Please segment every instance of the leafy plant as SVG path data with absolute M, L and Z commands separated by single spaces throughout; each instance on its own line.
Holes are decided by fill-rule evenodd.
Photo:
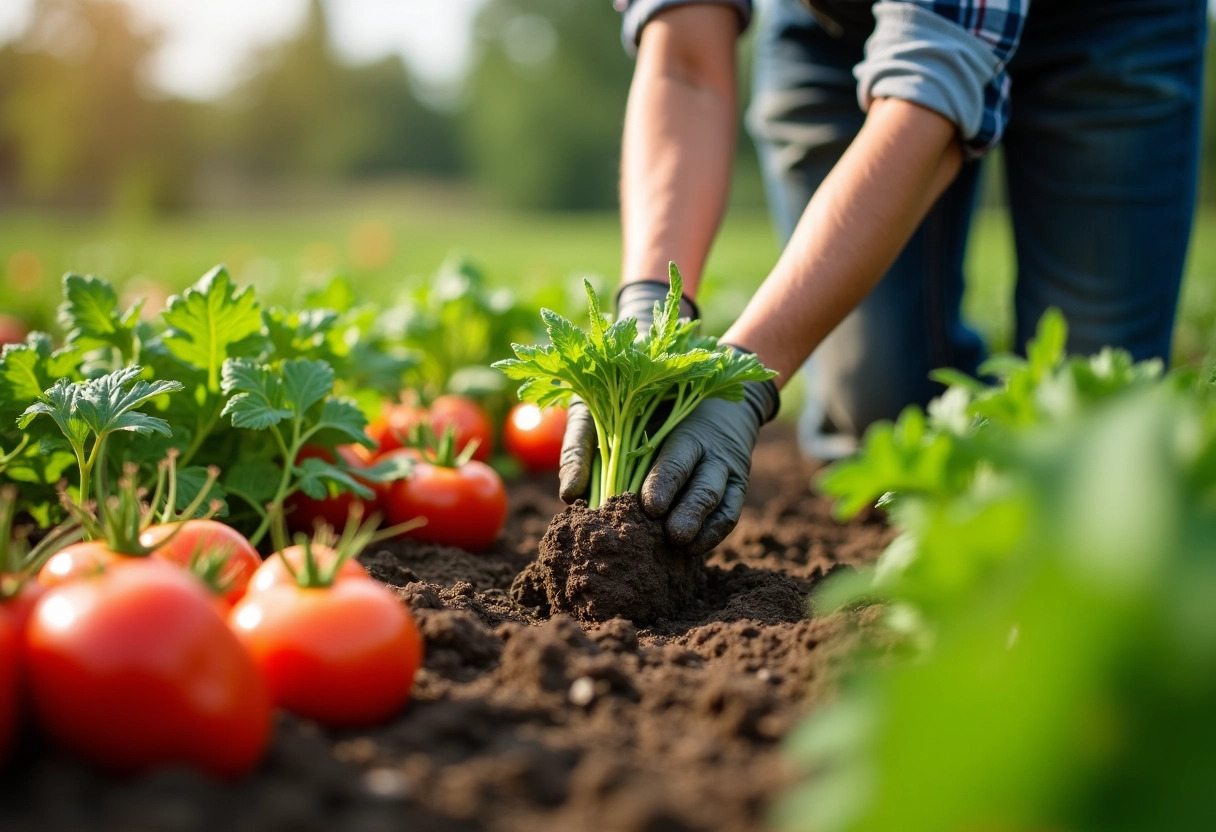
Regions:
M 1058 829 L 1121 831 L 1205 828 L 1211 809 L 1199 784 L 1215 764 L 1216 620 L 1210 600 L 1216 592 L 1216 396 L 1188 372 L 1163 375 L 1158 362 L 1137 364 L 1113 349 L 1088 359 L 1065 357 L 1065 322 L 1054 312 L 1043 320 L 1025 359 L 1005 357 L 990 363 L 994 386 L 951 374 L 952 387 L 924 413 L 911 408 L 893 425 L 872 430 L 859 457 L 834 467 L 821 482 L 847 514 L 881 494 L 900 535 L 883 556 L 872 581 L 840 583 L 821 592 L 816 604 L 823 609 L 864 594 L 887 601 L 888 621 L 917 637 L 915 661 L 891 661 L 852 675 L 838 702 L 814 715 L 790 737 L 789 751 L 808 776 L 776 809 L 779 828 L 823 832 L 871 830 Z
M 742 399 L 744 382 L 768 380 L 777 374 L 765 368 L 754 355 L 718 346 L 716 338 L 695 335 L 697 322 L 679 320 L 682 279 L 674 263 L 670 265 L 670 291 L 662 304 L 656 302 L 652 326 L 640 340 L 635 318 L 621 318 L 608 326 L 591 283 L 585 280 L 590 322 L 586 333 L 560 315 L 546 308 L 540 311 L 552 344 L 545 346 L 512 345 L 516 358 L 496 362 L 493 366 L 521 384 L 519 398 L 542 407 L 567 403 L 577 394 L 587 406 L 595 422 L 598 446 L 598 475 L 593 476 L 590 504 L 594 508 L 611 496 L 640 488 L 656 451 L 668 434 L 705 399 L 714 397 L 737 401 Z
M 171 302 L 152 320 L 140 319 L 141 303 L 121 311 L 114 288 L 99 278 L 67 275 L 59 318 L 69 341 L 57 350 L 48 335 L 35 332 L 23 344 L 7 346 L 0 357 L 0 479 L 21 483 L 21 508 L 47 526 L 60 514 L 53 486 L 64 475 L 80 487 L 81 501 L 90 497 L 90 478 L 120 471 L 125 463 L 138 464 L 142 485 L 154 483 L 160 461 L 171 451 L 179 454 L 177 509 L 192 503 L 206 479 L 201 459 L 222 469 L 221 482 L 210 496 L 226 500 L 221 512 L 258 539 L 266 533 L 266 503 L 279 505 L 295 491 L 323 495 L 328 484 L 366 496 L 369 490 L 351 477 L 347 466 L 314 460 L 294 464 L 303 440 L 330 450 L 338 443 L 371 443 L 363 430 L 366 419 L 352 397 L 379 403 L 382 393 L 353 386 L 363 377 L 352 368 L 366 363 L 386 386 L 395 371 L 398 385 L 409 362 L 404 351 L 369 333 L 376 325 L 364 312 L 317 309 L 301 313 L 263 307 L 250 289 L 237 288 L 225 270 L 218 266 Z M 404 476 L 407 467 L 395 463 L 360 472 L 360 477 L 374 483 Z M 41 424 L 40 413 L 53 417 L 59 430 Z M 383 355 L 377 362 L 366 357 L 368 349 Z

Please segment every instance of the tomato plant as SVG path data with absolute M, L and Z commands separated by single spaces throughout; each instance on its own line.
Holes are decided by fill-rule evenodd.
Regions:
M 372 490 L 374 496 L 364 499 L 347 490 L 338 490 L 334 484 L 328 484 L 328 495 L 317 500 L 301 492 L 291 496 L 286 505 L 286 519 L 292 529 L 309 532 L 320 522 L 334 529 L 343 529 L 350 518 L 352 508 L 357 505 L 361 506 L 362 516 L 367 517 L 379 510 L 377 485 L 354 474 L 356 481 Z M 352 471 L 357 471 L 368 467 L 369 458 L 358 451 L 361 446 L 341 445 L 335 449 L 337 456 L 320 446 L 305 446 L 296 457 L 297 464 L 313 457 L 334 465 L 339 459 Z
M 409 611 L 387 587 L 367 577 L 351 558 L 377 536 L 369 523 L 356 528 L 352 523 L 333 547 L 305 540 L 271 558 L 254 582 L 256 586 L 230 613 L 228 622 L 262 669 L 276 703 L 298 714 L 334 726 L 373 724 L 387 718 L 406 702 L 422 653 L 421 639 Z M 258 581 L 264 574 L 269 576 L 264 586 Z
M 560 455 L 566 424 L 567 412 L 565 408 L 553 407 L 542 409 L 530 402 L 522 402 L 515 405 L 508 414 L 503 430 L 503 444 L 508 453 L 530 472 L 555 470 L 559 467 Z
M 491 419 L 483 408 L 471 398 L 455 394 L 446 394 L 438 397 L 433 401 L 429 409 L 430 426 L 437 436 L 452 426 L 455 432 L 455 449 L 459 454 L 474 440 L 478 443 L 471 456 L 474 460 L 485 462 L 489 460 L 493 450 L 494 431 Z
M 139 539 L 142 545 L 151 549 L 151 555 L 187 568 L 206 581 L 214 591 L 231 605 L 242 597 L 251 578 L 262 562 L 260 555 L 244 536 L 230 526 L 215 520 L 200 518 L 173 523 L 153 525 L 144 530 Z
M 207 591 L 192 575 L 156 559 L 117 563 L 100 573 L 51 589 L 34 608 L 26 632 L 25 651 L 31 696 L 37 720 L 48 736 L 70 751 L 112 770 L 131 772 L 168 764 L 187 764 L 216 776 L 235 777 L 250 771 L 262 757 L 270 732 L 270 698 L 256 665 L 215 608 Z
M 487 464 L 468 458 L 468 446 L 459 457 L 453 453 L 453 435 L 450 429 L 440 440 L 436 450 L 426 452 L 415 449 L 404 449 L 395 453 L 409 456 L 416 459 L 411 477 L 390 484 L 383 502 L 387 518 L 396 525 L 422 516 L 427 523 L 405 533 L 409 537 L 421 541 L 464 548 L 470 551 L 481 551 L 490 546 L 497 538 L 505 521 L 507 507 L 506 490 L 501 477 Z
M 302 587 L 284 583 L 246 596 L 232 611 L 229 621 L 263 672 L 276 703 L 298 714 L 333 726 L 373 724 L 390 716 L 405 703 L 421 658 L 422 644 L 410 613 L 391 591 L 373 580 L 337 580 L 329 587 Z
M 278 586 L 296 584 L 296 576 L 307 567 L 305 545 L 297 544 L 285 548 L 269 556 L 254 573 L 248 585 L 248 593 L 252 594 Z M 337 568 L 332 579 L 341 580 L 350 578 L 371 580 L 366 570 L 360 563 L 352 558 L 339 559 L 337 550 L 324 544 L 314 543 L 308 545 L 315 565 L 321 571 Z

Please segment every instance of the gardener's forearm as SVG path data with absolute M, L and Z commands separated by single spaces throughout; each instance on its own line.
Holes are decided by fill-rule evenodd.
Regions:
M 864 298 L 890 266 L 927 212 L 959 171 L 962 156 L 954 124 L 934 112 L 898 99 L 875 100 L 860 133 L 812 198 L 775 268 L 723 339 L 755 351 L 765 365 L 779 372 L 778 384 L 783 384 L 822 340 Z
M 669 261 L 675 261 L 684 275 L 686 295 L 694 296 L 711 242 L 720 222 L 728 193 L 736 127 L 735 43 L 738 33 L 738 16 L 731 7 L 715 4 L 691 4 L 664 11 L 647 25 L 642 35 L 626 114 L 623 141 L 621 183 L 623 239 L 622 282 L 645 279 L 666 279 Z

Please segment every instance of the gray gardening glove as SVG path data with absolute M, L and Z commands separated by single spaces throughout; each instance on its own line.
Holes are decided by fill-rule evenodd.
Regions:
M 653 517 L 666 517 L 665 528 L 668 539 L 692 555 L 704 554 L 720 543 L 738 523 L 746 490 L 753 452 L 760 427 L 776 415 L 779 405 L 779 395 L 773 380 L 744 383 L 744 399 L 738 402 L 716 399 L 706 399 L 667 436 L 641 488 L 641 501 L 644 510 Z
M 594 422 L 587 407 L 575 396 L 569 407 L 567 424 L 560 456 L 559 479 L 559 496 L 566 504 L 587 496 L 591 470 L 591 463 L 597 448 Z M 664 301 L 671 287 L 668 280 L 644 280 L 625 284 L 617 291 L 616 302 L 619 318 L 632 317 L 637 320 L 639 339 L 645 336 L 653 322 L 654 305 Z M 686 296 L 680 300 L 681 317 L 694 320 L 699 318 L 699 312 L 694 302 Z

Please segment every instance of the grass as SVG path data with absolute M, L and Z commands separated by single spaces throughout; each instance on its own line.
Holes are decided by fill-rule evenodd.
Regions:
M 41 328 L 53 327 L 61 274 L 69 270 L 97 274 L 124 288 L 127 295 L 160 295 L 186 287 L 216 263 L 225 262 L 236 278 L 285 303 L 338 272 L 348 275 L 373 299 L 389 304 L 400 287 L 433 273 L 451 252 L 460 251 L 484 268 L 492 282 L 514 287 L 526 295 L 558 283 L 571 291 L 570 311 L 578 312 L 579 278 L 591 274 L 602 286 L 616 283 L 619 265 L 619 228 L 616 216 L 595 214 L 523 215 L 437 201 L 430 207 L 382 199 L 324 208 L 202 213 L 187 218 L 128 223 L 20 212 L 0 216 L 0 260 L 3 307 Z M 729 215 L 708 264 L 701 303 L 711 330 L 722 331 L 774 263 L 778 248 L 766 216 L 755 211 Z M 1014 276 L 1012 244 L 1004 213 L 989 209 L 977 215 L 967 263 L 971 280 L 964 311 L 997 348 L 1007 346 L 1012 328 L 1011 293 Z M 1176 342 L 1179 359 L 1199 362 L 1216 348 L 1216 208 L 1200 213 L 1195 229 Z

